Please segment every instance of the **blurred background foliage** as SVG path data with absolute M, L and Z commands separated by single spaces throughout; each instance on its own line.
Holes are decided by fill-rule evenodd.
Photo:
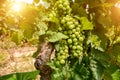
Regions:
M 37 5 L 37 6 L 34 4 L 38 2 L 35 1 L 30 4 L 23 2 L 22 2 L 16 5 L 22 4 L 19 6 L 22 6 L 21 9 L 22 10 L 16 11 L 13 9 L 11 8 L 16 4 L 14 0 L 1 0 L 0 5 L 0 36 L 1 40 L 2 40 L 6 38 L 6 39 L 10 39 L 10 41 L 14 41 L 17 45 L 22 45 L 20 44 L 26 43 L 37 44 L 38 42 L 38 35 L 37 31 L 39 31 L 39 27 L 38 24 L 43 24 L 42 17 L 46 15 L 46 10 L 45 10 L 46 8 L 42 5 Z M 44 24 L 43 26 L 45 26 Z
M 85 66 L 82 67 L 85 68 L 87 74 L 87 70 L 88 70 L 86 66 L 89 62 L 90 66 L 89 70 L 90 68 L 93 76 L 94 75 L 95 80 L 102 80 L 98 77 L 101 76 L 103 76 L 105 80 L 120 80 L 119 76 L 120 74 L 119 70 L 120 66 L 120 1 L 118 0 L 74 0 L 74 2 L 71 0 L 72 15 L 76 15 L 79 17 L 85 17 L 93 24 L 94 28 L 95 29 L 91 30 L 85 31 L 85 35 L 88 39 L 87 41 L 86 39 L 85 47 L 87 44 L 86 50 L 87 54 L 88 53 L 85 59 Z M 1 0 L 0 3 L 0 40 L 1 42 L 5 40 L 6 39 L 9 41 L 7 42 L 11 41 L 15 42 L 18 45 L 24 45 L 24 43 L 37 44 L 39 43 L 41 35 L 45 34 L 45 31 L 49 28 L 48 25 L 47 20 L 47 16 L 52 9 L 51 7 L 53 6 L 56 0 L 44 0 L 46 3 L 44 5 L 38 4 L 39 2 L 39 0 L 35 0 L 30 4 L 22 2 L 22 10 L 18 11 L 15 11 L 11 8 L 14 4 L 14 0 Z M 88 47 L 92 47 L 91 51 L 87 50 Z M 87 61 L 87 59 L 91 59 L 92 58 L 94 58 L 94 60 Z M 105 68 L 104 72 L 99 71 L 102 70 Z M 104 75 L 101 74 L 104 73 Z M 88 57 L 89 54 L 89 58 Z

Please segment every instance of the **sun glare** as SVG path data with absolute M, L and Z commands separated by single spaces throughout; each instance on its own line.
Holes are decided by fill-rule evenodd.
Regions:
M 117 2 L 117 4 L 116 2 L 114 6 L 118 8 L 120 8 L 120 1 Z
M 20 12 L 22 10 L 23 4 L 22 6 L 23 3 L 32 4 L 33 2 L 33 0 L 14 0 L 14 3 L 12 5 L 11 10 L 16 12 Z
M 24 2 L 30 4 L 32 4 L 34 0 L 14 0 L 17 2 Z
M 12 5 L 11 10 L 15 12 L 20 12 L 22 9 L 24 5 L 23 4 L 25 3 L 29 4 L 33 4 L 34 2 L 34 0 L 13 0 L 13 1 Z M 39 6 L 40 4 L 44 6 L 48 4 L 42 1 L 44 0 L 38 0 L 39 2 L 35 4 L 35 6 Z
M 12 10 L 16 11 L 14 12 L 19 12 L 20 11 L 22 6 L 21 5 L 20 3 L 14 3 L 13 7 L 12 5 Z

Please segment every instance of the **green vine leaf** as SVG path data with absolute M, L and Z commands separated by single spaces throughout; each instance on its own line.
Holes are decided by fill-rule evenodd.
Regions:
M 102 80 L 102 75 L 104 71 L 104 67 L 100 64 L 100 62 L 93 60 L 91 60 L 90 63 L 90 68 L 93 74 L 93 76 L 94 80 Z
M 104 50 L 101 45 L 101 41 L 97 35 L 91 35 L 88 39 L 87 44 L 91 44 L 91 47 L 101 51 L 105 51 Z
M 53 73 L 51 75 L 51 80 L 57 80 L 55 79 L 60 80 L 65 80 L 66 76 L 65 78 L 67 72 L 66 69 L 66 67 L 59 67 L 59 69 L 56 69 L 55 68 L 54 66 L 54 68 L 52 66 L 52 68 L 56 70 L 54 70 L 53 69 Z
M 119 69 L 115 71 L 112 75 L 113 80 L 120 80 L 120 69 Z
M 120 43 L 120 37 L 119 35 L 113 43 L 114 44 Z
M 34 71 L 30 72 L 26 72 L 16 73 L 5 75 L 0 77 L 0 80 L 35 80 L 37 75 L 39 74 L 39 71 Z
M 114 65 L 116 64 L 110 63 L 107 62 L 107 64 L 105 68 L 106 68 L 104 74 L 104 79 L 107 80 L 113 80 L 113 76 L 115 72 L 119 69 L 118 66 Z M 114 77 L 115 77 L 115 76 L 114 75 Z
M 93 24 L 85 17 L 81 17 L 80 19 L 82 26 L 82 30 L 93 30 Z
M 116 44 L 116 46 L 115 44 L 109 52 L 111 58 L 112 57 L 113 58 L 114 57 L 115 58 L 119 56 L 120 54 L 120 45 L 118 44 Z
M 63 39 L 67 39 L 69 37 L 63 34 L 64 33 L 56 32 L 48 31 L 47 34 L 51 35 L 48 37 L 48 41 L 51 42 L 56 42 Z
M 93 26 L 92 22 L 91 22 L 86 18 L 88 17 L 83 17 L 73 16 L 77 19 L 80 20 L 82 26 L 82 30 L 93 30 L 94 26 Z
M 82 80 L 82 79 L 78 74 L 74 73 L 73 75 L 73 77 L 74 75 L 73 80 Z
M 38 22 L 40 23 L 36 23 L 38 24 L 36 25 L 38 29 L 38 30 L 35 34 L 38 36 L 44 35 L 45 33 L 48 28 L 46 24 L 42 22 Z
M 111 58 L 110 57 L 106 52 L 104 52 L 94 49 L 92 49 L 92 54 L 94 58 L 95 59 L 101 62 L 102 63 L 110 61 Z

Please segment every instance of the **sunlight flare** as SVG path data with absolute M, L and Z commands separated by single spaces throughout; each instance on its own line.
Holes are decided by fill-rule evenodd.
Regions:
M 22 2 L 30 4 L 32 4 L 34 0 L 15 0 L 15 2 Z
M 20 11 L 22 7 L 20 3 L 14 3 L 12 7 L 12 10 L 16 12 L 19 12 Z
M 114 6 L 118 8 L 120 8 L 120 1 L 117 2 L 117 4 L 116 2 Z

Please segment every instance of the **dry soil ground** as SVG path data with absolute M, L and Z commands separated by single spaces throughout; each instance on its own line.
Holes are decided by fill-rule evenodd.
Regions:
M 0 76 L 12 73 L 18 72 L 22 72 L 31 71 L 35 70 L 34 66 L 34 62 L 35 60 L 36 59 L 32 58 L 32 55 L 36 50 L 38 48 L 34 47 L 22 47 L 18 48 L 4 49 L 0 48 Z

